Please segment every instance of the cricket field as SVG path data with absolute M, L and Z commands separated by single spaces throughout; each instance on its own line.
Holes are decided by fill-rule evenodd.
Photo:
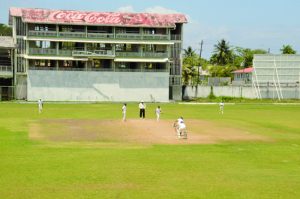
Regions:
M 208 199 L 213 198 L 246 198 L 300 198 L 300 104 L 241 104 L 225 105 L 224 114 L 220 114 L 218 105 L 181 104 L 175 103 L 165 104 L 147 104 L 146 119 L 138 119 L 138 106 L 135 102 L 127 104 L 127 122 L 122 122 L 121 103 L 80 104 L 45 103 L 42 114 L 38 113 L 37 103 L 0 103 L 0 198 L 6 199 L 65 198 L 137 199 L 198 198 Z M 187 125 L 188 139 L 178 139 L 173 128 L 174 121 L 182 115 Z M 162 109 L 161 121 L 157 122 L 155 118 L 155 108 L 159 105 Z

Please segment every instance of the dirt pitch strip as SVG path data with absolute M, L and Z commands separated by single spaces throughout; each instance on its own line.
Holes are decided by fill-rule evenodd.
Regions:
M 125 122 L 114 120 L 91 120 L 59 119 L 53 119 L 51 120 L 41 120 L 30 123 L 29 128 L 29 138 L 33 140 L 56 142 L 88 142 L 127 143 L 150 144 L 211 144 L 223 141 L 268 141 L 268 138 L 258 135 L 252 134 L 244 130 L 235 128 L 218 125 L 212 122 L 197 120 L 189 120 L 185 122 L 188 128 L 188 139 L 178 139 L 173 126 L 173 121 L 169 120 L 163 120 L 159 121 L 147 119 L 143 120 L 135 119 L 131 119 Z

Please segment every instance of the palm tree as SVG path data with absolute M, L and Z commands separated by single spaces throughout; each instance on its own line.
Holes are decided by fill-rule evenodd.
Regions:
M 296 54 L 297 52 L 293 49 L 291 45 L 283 45 L 282 49 L 279 50 L 283 53 L 281 54 Z
M 217 41 L 219 42 L 215 45 L 213 46 L 215 47 L 214 54 L 212 56 L 211 60 L 214 64 L 225 65 L 233 61 L 233 57 L 232 53 L 233 54 L 228 42 L 226 42 L 223 38 L 221 41 Z
M 187 46 L 189 47 L 186 49 L 184 49 L 184 56 L 187 57 L 191 57 L 195 55 L 196 55 L 195 50 L 193 50 L 191 46 Z

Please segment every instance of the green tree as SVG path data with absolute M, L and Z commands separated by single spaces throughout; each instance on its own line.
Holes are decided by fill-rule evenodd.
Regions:
M 194 77 L 196 77 L 197 73 L 197 68 L 200 64 L 199 56 L 194 53 L 189 54 L 189 56 L 185 57 L 184 56 L 183 62 L 183 66 L 182 73 L 183 81 L 186 86 L 187 84 L 188 86 L 190 79 L 193 85 L 194 83 Z
M 296 54 L 297 52 L 293 49 L 291 45 L 283 45 L 283 47 L 279 50 L 283 53 L 281 54 Z
M 212 65 L 208 66 L 209 71 L 212 77 L 233 77 L 233 73 L 231 73 L 235 70 L 237 70 L 237 67 L 231 64 L 229 64 L 224 66 L 218 65 Z
M 12 28 L 4 24 L 0 24 L 0 36 L 12 36 Z
M 182 72 L 182 79 L 184 84 L 187 85 L 191 83 L 193 85 L 197 85 L 195 84 L 199 83 L 198 76 L 198 67 L 201 66 L 204 70 L 208 67 L 206 66 L 210 63 L 205 59 L 200 57 L 192 48 L 192 47 L 189 46 L 187 49 L 184 49 L 184 54 Z
M 193 50 L 191 46 L 187 46 L 189 47 L 186 49 L 184 49 L 184 57 L 190 57 L 196 55 L 195 50 Z
M 234 60 L 236 60 L 234 64 L 239 67 L 245 68 L 253 65 L 253 58 L 255 54 L 265 54 L 268 52 L 262 49 L 254 49 L 254 50 L 247 48 L 243 48 L 237 47 L 236 50 L 237 54 L 236 57 L 238 57 Z
M 221 65 L 223 66 L 227 64 L 232 63 L 233 59 L 233 54 L 232 50 L 229 45 L 230 44 L 223 39 L 221 41 L 217 41 L 219 42 L 215 45 L 214 46 L 214 53 L 210 59 L 211 63 Z

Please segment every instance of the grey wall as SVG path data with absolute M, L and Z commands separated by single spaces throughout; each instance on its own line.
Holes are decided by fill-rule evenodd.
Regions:
M 226 96 L 235 97 L 240 98 L 238 97 L 249 98 L 256 98 L 255 88 L 254 90 L 252 87 L 232 86 L 214 86 L 213 88 L 213 92 L 215 96 L 219 97 L 220 96 Z M 211 91 L 211 87 L 209 86 L 204 86 L 192 87 L 190 86 L 185 88 L 184 97 L 187 98 L 196 98 L 194 97 L 204 98 L 208 97 Z
M 16 83 L 15 94 L 15 98 L 20 100 L 25 99 L 27 99 L 27 77 L 23 75 L 20 75 L 16 76 Z
M 216 97 L 223 96 L 235 97 L 239 98 L 240 97 L 253 99 L 258 97 L 257 96 L 254 88 L 250 86 L 213 86 L 213 92 Z M 187 86 L 184 92 L 184 98 L 206 98 L 210 94 L 211 88 L 210 86 L 198 86 L 198 88 L 194 86 L 195 87 Z M 286 99 L 300 99 L 300 88 L 298 87 L 281 87 L 283 96 Z M 260 87 L 261 94 L 262 98 L 277 99 L 278 97 L 276 90 L 276 88 L 272 87 L 268 87 L 264 86 L 266 87 Z
M 29 70 L 28 75 L 27 96 L 29 101 L 35 101 L 41 98 L 45 101 L 138 101 L 142 100 L 147 101 L 154 101 L 165 102 L 169 101 L 169 73 L 137 72 L 101 72 L 79 71 L 49 71 Z

